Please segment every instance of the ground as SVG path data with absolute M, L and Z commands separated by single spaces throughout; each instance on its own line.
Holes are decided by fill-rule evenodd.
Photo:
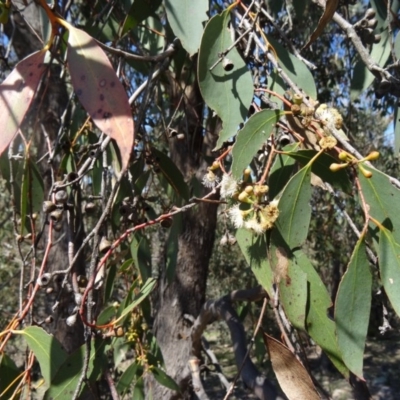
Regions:
M 367 342 L 364 365 L 365 377 L 374 400 L 396 400 L 400 398 L 400 333 L 391 332 L 385 337 L 375 337 Z M 352 400 L 353 396 L 350 385 L 326 362 L 314 359 L 311 365 L 314 376 L 330 396 L 331 400 Z M 234 364 L 233 351 L 228 342 L 228 335 L 221 326 L 218 330 L 210 330 L 206 335 L 212 348 L 221 364 L 224 374 L 230 382 L 234 379 L 237 370 Z M 206 385 L 207 391 L 211 399 L 223 399 L 225 392 L 216 375 L 209 372 L 206 377 L 207 381 Z M 246 400 L 255 399 L 239 380 L 234 395 L 228 399 Z M 272 371 L 264 371 L 270 377 Z M 265 367 L 268 368 L 268 363 L 264 363 Z M 319 349 L 314 349 L 317 355 Z

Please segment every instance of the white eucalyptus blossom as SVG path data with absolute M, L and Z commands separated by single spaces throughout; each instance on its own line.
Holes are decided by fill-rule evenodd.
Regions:
M 231 198 L 237 190 L 237 183 L 235 179 L 229 175 L 228 174 L 224 174 L 221 181 L 220 193 L 222 198 Z
M 262 223 L 259 222 L 255 216 L 249 220 L 245 222 L 244 227 L 249 230 L 255 233 L 256 234 L 263 234 L 265 231 L 265 229 Z
M 244 219 L 243 212 L 244 211 L 240 210 L 239 205 L 236 205 L 234 206 L 228 210 L 229 215 L 232 222 L 236 228 L 240 228 L 244 226 Z
M 204 175 L 202 182 L 205 187 L 209 188 L 213 188 L 219 183 L 219 179 L 217 175 L 215 175 L 212 171 L 208 171 L 207 174 Z

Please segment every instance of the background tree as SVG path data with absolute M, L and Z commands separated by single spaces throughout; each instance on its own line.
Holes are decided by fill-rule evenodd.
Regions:
M 240 378 L 259 399 L 282 398 L 274 384 L 259 372 L 246 349 L 246 331 L 236 308 L 237 302 L 262 302 L 252 336 L 259 354 L 267 352 L 280 387 L 288 398 L 318 398 L 327 394 L 313 378 L 304 349 L 309 337 L 320 347 L 337 370 L 353 385 L 355 398 L 371 398 L 363 374 L 363 356 L 372 306 L 399 315 L 398 211 L 400 182 L 396 181 L 398 144 L 397 123 L 398 69 L 398 2 L 368 2 L 312 1 L 195 1 L 187 0 L 100 2 L 1 1 L 3 82 L 0 86 L 0 167 L 9 195 L 2 195 L 4 238 L 10 214 L 15 243 L 2 255 L 2 275 L 10 285 L 0 347 L 0 398 L 16 398 L 34 393 L 43 398 L 191 398 L 208 398 L 200 374 L 205 327 L 219 319 L 228 325 Z M 254 276 L 225 284 L 232 267 L 224 257 L 224 245 L 237 260 L 243 256 Z M 213 256 L 221 271 L 209 281 L 220 298 L 206 299 L 208 268 L 217 231 L 220 245 Z M 22 367 L 16 366 L 9 346 L 20 342 L 28 347 Z M 267 320 L 282 337 L 283 344 L 261 330 L 268 303 L 273 317 Z M 378 328 L 383 333 L 390 328 L 387 314 L 379 316 Z M 45 383 L 39 391 L 34 382 L 39 371 Z M 396 140 L 393 151 L 390 134 L 394 128 Z M 386 297 L 371 296 L 379 289 Z

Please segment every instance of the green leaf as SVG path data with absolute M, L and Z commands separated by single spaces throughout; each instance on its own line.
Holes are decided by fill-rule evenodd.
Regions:
M 365 201 L 369 207 L 369 215 L 382 224 L 392 232 L 396 242 L 400 244 L 400 221 L 399 217 L 400 213 L 400 192 L 395 186 L 391 184 L 389 176 L 371 167 L 366 167 L 364 164 L 363 168 L 371 172 L 372 172 L 372 177 L 368 179 L 361 173 L 358 174 L 363 194 Z
M 203 97 L 208 106 L 215 111 L 222 120 L 223 124 L 223 131 L 220 133 L 216 148 L 220 148 L 224 142 L 236 134 L 239 124 L 245 120 L 253 97 L 253 82 L 251 74 L 242 58 L 235 47 L 227 54 L 226 59 L 230 60 L 233 65 L 233 69 L 225 72 L 222 61 L 210 71 L 210 69 L 217 61 L 220 57 L 219 54 L 224 52 L 233 44 L 232 39 L 228 24 L 230 20 L 230 11 L 227 9 L 222 13 L 211 18 L 206 27 L 201 42 L 198 61 L 199 79 L 199 86 Z
M 144 382 L 143 378 L 139 378 L 134 387 L 133 393 L 131 398 L 137 400 L 143 400 L 145 399 L 144 388 Z
M 190 56 L 193 56 L 199 50 L 203 32 L 203 22 L 208 19 L 207 13 L 208 11 L 208 0 L 198 0 L 194 1 L 190 0 L 165 0 L 165 7 L 168 20 L 174 33 L 181 41 L 183 46 Z
M 15 136 L 28 110 L 42 76 L 45 70 L 44 59 L 46 52 L 45 50 L 41 50 L 30 55 L 18 63 L 12 71 L 0 85 L 0 155 L 3 153 Z
M 5 353 L 1 353 L 0 356 L 0 394 L 4 392 L 4 396 L 0 396 L 0 400 L 5 400 L 10 399 L 12 394 L 19 382 L 20 381 L 15 379 L 23 372 L 19 370 L 12 359 Z M 24 378 L 21 374 L 20 379 Z M 6 393 L 4 391 L 7 389 Z
M 351 100 L 355 100 L 359 98 L 362 92 L 370 86 L 376 77 L 370 72 L 363 61 L 361 59 L 355 64 L 351 81 Z M 381 32 L 381 39 L 379 43 L 373 44 L 373 48 L 371 54 L 371 58 L 379 65 L 384 66 L 390 55 L 390 36 L 387 29 L 386 29 Z
M 400 31 L 398 34 L 397 32 L 396 38 L 395 38 L 393 46 L 394 46 L 394 52 L 398 60 L 400 57 Z
M 0 2 L 0 23 L 2 24 L 6 24 L 8 21 L 9 20 L 10 4 L 6 4 L 2 2 L 1 4 Z
M 374 79 L 374 76 L 369 71 L 362 60 L 358 60 L 354 66 L 352 75 L 350 88 L 351 96 L 352 101 L 359 99 L 362 92 L 370 86 Z
M 139 23 L 143 21 L 150 16 L 154 14 L 156 10 L 160 7 L 162 0 L 150 0 L 152 1 L 144 0 L 135 0 L 129 9 L 128 14 L 124 22 L 123 28 L 122 35 L 124 35 L 130 30 L 136 27 Z
M 160 19 L 157 15 L 148 17 L 142 24 L 135 27 L 132 32 L 141 45 L 142 48 L 148 51 L 149 55 L 156 55 L 160 53 L 165 49 L 166 39 L 166 34 L 165 29 Z M 148 70 L 147 69 L 142 61 L 129 60 L 129 62 L 132 66 L 136 67 L 135 69 L 143 73 Z
M 352 185 L 347 174 L 346 170 L 342 169 L 336 172 L 332 172 L 329 168 L 331 164 L 338 161 L 328 154 L 322 152 L 313 162 L 311 167 L 311 171 L 315 174 L 319 176 L 324 182 L 326 182 L 348 194 L 352 194 Z M 287 154 L 297 160 L 300 164 L 305 165 L 318 153 L 314 150 L 300 150 L 295 152 L 287 152 Z
M 41 372 L 46 384 L 50 385 L 53 379 L 68 356 L 68 355 L 63 349 L 60 343 L 56 339 L 41 328 L 36 326 L 30 326 L 21 331 L 14 331 L 14 332 L 22 335 L 25 339 L 29 347 L 33 352 L 40 365 Z
M 314 79 L 312 74 L 306 65 L 300 60 L 292 54 L 277 41 L 271 37 L 272 36 L 267 35 L 268 40 L 276 52 L 278 57 L 278 61 L 280 66 L 287 74 L 291 80 L 300 84 L 305 93 L 313 99 L 317 100 L 317 91 Z
M 295 328 L 299 329 L 305 329 L 306 306 L 307 300 L 307 275 L 294 263 L 292 254 L 277 229 L 273 229 L 270 240 L 269 256 L 271 269 L 274 273 L 274 282 L 279 285 L 280 300 L 287 316 Z
M 269 198 L 274 199 L 281 191 L 285 187 L 291 176 L 294 170 L 295 160 L 291 157 L 286 154 L 280 153 L 276 155 L 275 160 L 270 171 L 268 180 L 269 192 Z M 288 152 L 295 150 L 299 144 L 295 143 L 286 146 L 281 150 Z
M 133 236 L 132 241 L 130 247 L 133 262 L 136 268 L 140 271 L 140 275 L 143 281 L 146 281 L 151 275 L 151 252 L 149 242 L 146 236 L 139 232 L 135 232 Z
M 21 229 L 20 233 L 22 237 L 24 234 L 24 230 L 26 226 L 27 222 L 28 203 L 29 183 L 30 182 L 29 175 L 29 166 L 28 157 L 26 157 L 24 161 L 23 175 L 22 179 L 20 204 L 21 224 Z
M 381 280 L 386 293 L 397 315 L 400 316 L 400 292 L 399 288 L 400 280 L 400 245 L 395 240 L 394 235 L 388 230 L 382 227 L 380 231 L 379 242 L 379 264 Z
M 178 168 L 171 159 L 171 158 L 162 152 L 152 147 L 152 153 L 158 167 L 163 175 L 170 185 L 174 190 L 178 196 L 182 197 L 186 202 L 189 198 L 189 190 L 187 185 L 185 182 L 182 174 Z
M 113 292 L 115 280 L 117 273 L 117 266 L 114 264 L 109 267 L 108 272 L 106 277 L 106 281 L 104 293 L 104 303 L 108 302 L 109 298 L 110 299 Z M 128 263 L 132 261 L 133 260 L 127 260 Z M 122 270 L 122 265 L 121 268 Z
M 83 31 L 69 25 L 68 49 L 67 56 L 69 70 L 73 87 L 78 99 L 91 117 L 96 126 L 102 131 L 116 141 L 121 154 L 122 168 L 128 165 L 134 142 L 134 127 L 132 115 L 127 95 L 112 66 L 106 55 L 93 38 Z
M 70 400 L 76 389 L 81 378 L 84 362 L 86 345 L 82 345 L 80 348 L 70 355 L 68 357 L 64 362 L 52 381 L 51 386 L 45 393 L 44 400 Z M 95 382 L 98 378 L 103 370 L 107 367 L 107 359 L 105 349 L 106 340 L 101 340 L 97 344 L 95 340 L 92 340 L 87 376 L 90 382 Z M 82 395 L 86 389 L 86 383 L 84 383 L 80 393 Z
M 129 170 L 132 177 L 133 182 L 136 182 L 140 177 L 143 174 L 145 165 L 144 159 L 145 158 L 141 157 L 137 159 L 132 163 L 131 164 Z
M 302 20 L 305 12 L 310 6 L 311 4 L 311 0 L 302 0 L 298 1 L 294 1 L 292 4 L 293 7 L 295 11 L 297 19 L 300 20 Z
M 178 384 L 168 375 L 161 369 L 157 367 L 152 367 L 151 371 L 155 379 L 162 385 L 170 389 L 175 391 L 180 392 L 180 389 Z
M 117 321 L 120 321 L 136 307 L 145 299 L 147 298 L 155 286 L 157 282 L 158 281 L 152 278 L 149 278 L 144 284 L 140 291 L 135 297 L 133 301 L 130 304 L 123 308 L 122 312 L 120 313 Z M 122 307 L 122 303 L 121 305 L 120 309 Z
M 30 199 L 32 212 L 39 212 L 42 208 L 44 197 L 44 183 L 41 175 L 37 167 L 36 163 L 35 163 L 30 160 L 29 159 L 30 177 L 30 191 L 31 189 Z
M 267 258 L 267 244 L 265 236 L 257 236 L 245 229 L 238 229 L 236 233 L 236 238 L 242 253 L 253 272 L 258 282 L 266 291 L 271 298 L 273 295 L 272 287 L 273 285 L 273 274 Z
M 394 143 L 394 155 L 398 157 L 400 150 L 400 125 L 399 110 L 399 106 L 395 104 L 394 109 L 394 138 L 395 136 Z
M 320 346 L 340 372 L 348 379 L 349 373 L 348 369 L 344 363 L 339 349 L 337 344 L 335 332 L 335 324 L 328 316 L 328 309 L 332 304 L 330 296 L 320 277 L 308 259 L 302 251 L 296 251 L 294 254 L 297 265 L 303 272 L 307 274 L 308 292 L 307 312 L 306 321 L 306 330 L 314 341 Z
M 337 342 L 345 363 L 350 370 L 356 375 L 362 378 L 363 374 L 363 359 L 370 314 L 371 305 L 372 277 L 365 249 L 364 236 L 357 243 L 355 247 L 350 261 L 347 270 L 342 279 L 337 294 L 335 304 L 335 315 Z
M 311 189 L 311 168 L 310 165 L 304 167 L 294 175 L 284 189 L 278 205 L 279 211 L 279 215 L 274 226 L 278 228 L 281 235 L 291 250 L 302 245 L 307 238 L 309 225 L 311 217 L 311 209 L 310 204 L 312 190 Z
M 102 310 L 97 318 L 96 323 L 98 325 L 104 325 L 108 323 L 115 317 L 116 313 L 116 308 L 112 305 L 109 306 L 102 309 L 104 310 Z
M 121 20 L 112 12 L 103 22 L 102 24 L 95 24 L 95 26 L 88 20 L 86 25 L 84 28 L 85 32 L 86 32 L 93 37 L 102 42 L 114 42 L 118 41 L 121 37 Z
M 384 67 L 390 55 L 391 45 L 391 36 L 388 31 L 387 26 L 387 5 L 380 0 L 370 0 L 371 6 L 376 10 L 376 18 L 378 22 L 377 26 L 374 31 L 374 34 L 381 34 L 381 39 L 379 43 L 373 44 L 371 53 L 371 57 L 379 66 Z M 376 77 L 370 72 L 363 62 L 359 60 L 354 67 L 351 82 L 351 99 L 353 100 L 357 99 L 364 90 L 369 87 Z M 394 15 L 396 15 L 399 9 L 400 4 L 398 0 L 395 0 L 391 3 L 390 8 Z
M 232 173 L 234 178 L 238 180 L 241 178 L 244 169 L 248 166 L 258 150 L 260 149 L 262 145 L 270 136 L 283 112 L 276 110 L 264 110 L 252 115 L 239 132 L 237 136 L 236 142 L 233 148 L 232 153 L 233 160 L 232 165 Z
M 128 366 L 128 367 L 121 376 L 116 386 L 117 392 L 122 396 L 124 396 L 129 390 L 133 381 L 139 376 L 143 375 L 143 370 L 141 366 L 134 362 L 133 363 Z
M 22 182 L 21 205 L 21 235 L 23 235 L 24 227 L 27 227 L 28 231 L 31 231 L 30 220 L 25 217 L 31 213 L 37 213 L 41 211 L 44 198 L 44 184 L 41 176 L 35 164 L 30 159 L 28 154 L 24 165 L 24 169 Z
M 371 5 L 374 9 L 376 12 L 375 18 L 378 20 L 378 24 L 376 30 L 379 34 L 380 29 L 387 25 L 387 9 L 388 9 L 386 4 L 379 0 L 370 0 Z M 399 0 L 393 0 L 391 3 L 390 7 L 391 11 L 395 14 L 399 11 L 400 4 Z

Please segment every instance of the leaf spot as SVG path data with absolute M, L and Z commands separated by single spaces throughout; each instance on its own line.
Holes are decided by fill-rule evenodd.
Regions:
M 115 82 L 113 80 L 110 84 L 111 87 L 114 87 L 115 86 Z
M 112 115 L 112 113 L 108 112 L 104 112 L 103 117 L 105 119 L 107 119 L 111 117 Z
M 17 89 L 18 92 L 22 90 L 24 88 L 25 84 L 24 80 L 20 79 L 22 80 L 18 80 L 16 81 Z
M 99 97 L 100 101 L 103 101 L 104 99 L 104 95 L 102 94 L 101 93 Z
M 80 79 L 82 80 L 80 81 L 85 81 L 86 80 L 86 76 L 84 73 L 83 75 L 81 75 Z
M 274 271 L 275 279 L 276 283 L 278 283 L 283 279 L 281 278 L 286 278 L 286 285 L 290 285 L 290 281 L 288 282 L 289 277 L 287 275 L 289 261 L 288 263 L 287 255 L 285 249 L 281 247 L 277 247 L 275 251 L 276 256 L 277 260 Z
M 99 108 L 97 111 L 98 114 L 101 114 L 103 110 L 101 109 L 103 108 Z
M 76 92 L 77 96 L 81 96 L 82 94 L 82 90 L 81 89 L 77 89 Z
M 106 81 L 107 80 L 103 79 L 99 82 L 100 87 L 105 87 L 106 85 Z

